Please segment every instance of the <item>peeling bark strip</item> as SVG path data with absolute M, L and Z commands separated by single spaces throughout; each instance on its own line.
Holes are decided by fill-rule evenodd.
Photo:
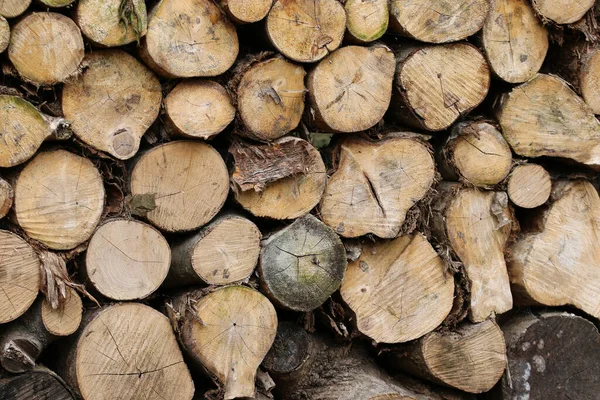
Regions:
M 263 191 L 266 185 L 293 175 L 307 172 L 308 155 L 310 144 L 305 141 L 285 141 L 261 145 L 250 145 L 241 140 L 236 140 L 230 147 L 229 152 L 234 158 L 235 168 L 231 178 L 241 191 L 253 190 L 259 192 Z

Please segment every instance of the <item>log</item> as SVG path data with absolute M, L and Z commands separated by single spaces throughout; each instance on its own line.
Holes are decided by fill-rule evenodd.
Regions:
M 239 24 L 255 23 L 265 18 L 270 10 L 274 0 L 219 0 L 220 6 L 224 9 L 231 20 Z
M 149 14 L 148 31 L 141 43 L 140 55 L 144 62 L 157 73 L 168 78 L 203 77 L 210 77 L 220 75 L 231 67 L 237 57 L 239 49 L 238 37 L 234 26 L 211 0 L 163 0 L 157 4 Z
M 130 300 L 143 299 L 154 293 L 163 282 L 168 274 L 171 261 L 171 251 L 167 242 L 161 233 L 150 225 L 135 220 L 115 219 L 103 224 L 97 229 L 89 242 L 85 259 L 85 275 L 87 283 L 93 287 L 97 292 L 110 299 L 117 300 Z
M 0 15 L 6 18 L 13 18 L 18 16 L 25 12 L 30 5 L 32 0 L 4 0 L 0 5 Z
M 257 217 L 265 217 L 280 220 L 297 218 L 310 212 L 320 201 L 324 191 L 327 179 L 325 166 L 318 150 L 305 140 L 293 137 L 285 137 L 275 141 L 271 144 L 259 144 L 253 145 L 237 142 L 232 145 L 229 150 L 234 159 L 234 168 L 231 174 L 232 184 L 236 201 L 243 207 Z
M 37 0 L 39 3 L 45 6 L 55 8 L 65 7 L 73 3 L 76 0 Z
M 482 121 L 469 121 L 459 123 L 454 126 L 450 135 L 441 149 L 439 156 L 440 169 L 445 179 L 452 180 L 459 180 L 478 187 L 489 188 L 500 183 L 508 176 L 512 166 L 512 153 L 508 144 L 499 131 L 492 124 Z
M 15 220 L 30 238 L 40 241 L 50 249 L 59 250 L 73 249 L 90 238 L 100 220 L 103 211 L 105 192 L 102 179 L 99 172 L 89 159 L 78 156 L 64 150 L 55 150 L 40 153 L 26 165 L 17 178 L 15 186 L 14 208 Z
M 85 37 L 95 44 L 104 47 L 113 47 L 122 46 L 137 41 L 146 34 L 148 22 L 146 7 L 144 0 L 80 0 L 77 5 L 74 15 L 74 19 L 77 23 Z
M 331 132 L 358 132 L 369 129 L 378 123 L 383 117 L 390 103 L 395 64 L 393 52 L 388 47 L 378 44 L 369 47 L 353 46 L 347 46 L 331 54 L 321 62 L 308 74 L 307 85 L 309 92 L 310 108 L 310 121 L 319 128 Z
M 167 280 L 167 284 L 171 286 L 183 286 L 196 284 L 217 285 L 225 285 L 240 281 L 245 280 L 251 275 L 257 265 L 260 249 L 261 232 L 253 222 L 243 217 L 232 214 L 224 214 L 213 221 L 195 233 L 174 244 L 172 248 L 173 254 L 171 266 Z
M 200 291 L 190 292 L 175 300 L 174 310 L 178 311 L 173 316 L 173 322 L 178 328 L 179 338 L 184 349 L 194 362 L 203 367 L 224 386 L 224 399 L 228 400 L 240 397 L 254 397 L 255 389 L 255 378 L 258 367 L 273 343 L 277 328 L 277 314 L 268 299 L 256 291 L 247 287 L 234 285 L 219 288 L 205 295 Z
M 14 191 L 11 185 L 5 180 L 0 177 L 0 219 L 4 218 L 8 213 L 12 207 L 14 196 Z
M 521 156 L 534 158 L 544 156 L 567 158 L 594 168 L 600 168 L 600 146 L 597 142 L 600 137 L 600 123 L 595 117 L 592 111 L 578 95 L 560 78 L 552 75 L 538 74 L 535 78 L 517 87 L 500 98 L 496 112 L 505 138 L 511 146 L 514 152 Z
M 408 134 L 390 135 L 380 141 L 371 141 L 361 137 L 343 139 L 339 145 L 339 160 L 336 171 L 328 179 L 327 186 L 320 205 L 321 220 L 343 237 L 356 237 L 371 233 L 383 238 L 393 238 L 398 236 L 406 219 L 407 211 L 428 193 L 435 179 L 435 164 L 428 146 L 414 135 Z
M 68 288 L 66 297 L 64 303 L 55 310 L 47 300 L 43 300 L 41 307 L 41 319 L 46 330 L 51 334 L 58 337 L 68 336 L 76 332 L 81 322 L 83 312 L 81 296 L 72 288 Z
M 375 341 L 381 343 L 400 343 L 416 339 L 430 332 L 441 324 L 451 311 L 454 297 L 454 277 L 446 272 L 444 263 L 422 233 L 408 236 L 402 236 L 390 241 L 366 242 L 361 245 L 361 256 L 356 260 L 349 263 L 347 273 L 340 289 L 341 296 L 355 315 L 358 330 Z
M 345 9 L 347 17 L 346 31 L 350 38 L 359 43 L 368 43 L 376 40 L 382 37 L 387 30 L 389 22 L 389 6 L 387 0 L 348 0 L 345 4 Z
M 457 183 L 443 182 L 438 189 L 438 195 L 432 206 L 432 220 L 431 227 L 439 241 L 452 249 L 463 265 L 470 285 L 470 293 L 469 316 L 472 322 L 482 322 L 491 315 L 504 313 L 512 308 L 513 303 L 504 253 L 505 246 L 510 236 L 513 220 L 506 193 L 482 191 L 475 188 L 466 188 Z
M 217 151 L 207 144 L 191 141 L 173 141 L 153 148 L 139 157 L 131 172 L 130 188 L 134 203 L 139 207 L 135 212 L 140 212 L 154 225 L 160 229 L 169 232 L 178 232 L 195 230 L 208 222 L 217 214 L 224 204 L 229 190 L 229 182 L 227 169 L 223 160 Z
M 21 316 L 32 304 L 37 297 L 40 284 L 40 261 L 35 251 L 25 240 L 13 233 L 5 230 L 0 230 L 0 291 L 2 300 L 0 303 L 0 324 L 10 322 Z
M 490 83 L 490 76 L 488 64 L 478 49 L 468 43 L 457 43 L 437 46 L 403 46 L 397 56 L 398 62 L 394 84 L 395 90 L 390 109 L 391 114 L 399 121 L 413 127 L 434 131 L 444 130 L 454 123 L 461 116 L 469 112 L 481 103 L 487 95 Z
M 58 366 L 59 373 L 72 387 L 77 389 L 83 400 L 124 399 L 136 399 L 163 400 L 169 398 L 187 400 L 191 400 L 194 393 L 194 385 L 168 320 L 163 314 L 147 306 L 137 303 L 123 303 L 94 310 L 87 313 L 78 334 L 72 340 L 69 347 L 64 347 Z
M 581 317 L 569 313 L 553 312 L 545 312 L 539 315 L 528 313 L 522 313 L 507 321 L 502 326 L 507 343 L 508 369 L 500 383 L 488 398 L 496 400 L 504 400 L 520 398 L 541 399 L 591 399 L 596 397 L 600 386 L 597 378 L 600 373 L 600 334 L 594 324 Z
M 508 177 L 507 191 L 510 201 L 519 207 L 529 209 L 538 207 L 544 204 L 550 197 L 552 188 L 552 184 L 549 173 L 541 166 L 533 163 L 528 163 L 515 166 Z
M 8 52 L 9 58 L 21 77 L 38 85 L 51 85 L 62 82 L 78 73 L 80 65 L 84 56 L 84 45 L 81 33 L 76 24 L 69 18 L 60 14 L 48 12 L 31 13 L 12 27 L 11 37 Z
M 481 393 L 489 391 L 500 380 L 507 364 L 506 347 L 502 331 L 494 321 L 488 320 L 481 323 L 475 324 L 465 323 L 453 331 L 438 331 L 430 333 L 416 341 L 388 352 L 384 353 L 384 360 L 395 370 L 403 371 L 438 384 L 451 387 L 471 393 Z
M 560 48 L 555 65 L 555 69 L 561 76 L 565 77 L 595 114 L 600 114 L 600 74 L 598 71 L 600 67 L 600 46 L 596 45 L 591 45 L 586 42 L 579 42 Z
M 176 86 L 165 98 L 165 122 L 170 134 L 191 138 L 211 139 L 224 130 L 233 120 L 236 114 L 236 109 L 232 104 L 230 96 L 223 86 L 216 82 L 207 80 L 184 80 Z
M 489 0 L 468 0 L 448 1 L 426 0 L 418 2 L 408 2 L 401 0 L 392 0 L 390 6 L 390 29 L 394 32 L 410 37 L 423 42 L 434 43 L 445 43 L 458 41 L 474 34 L 481 29 L 486 18 L 490 7 Z
M 525 233 L 507 250 L 507 259 L 512 289 L 517 304 L 540 304 L 554 306 L 570 304 L 597 318 L 600 318 L 600 303 L 596 294 L 600 281 L 600 276 L 596 273 L 600 260 L 600 250 L 596 244 L 596 235 L 600 228 L 598 221 L 600 210 L 600 198 L 597 191 L 591 183 L 581 180 L 555 182 L 552 189 L 551 205 L 537 216 L 532 216 L 531 224 L 535 225 L 537 229 Z
M 595 1 L 593 0 L 581 0 L 574 2 L 567 0 L 533 0 L 532 3 L 537 13 L 545 20 L 549 20 L 557 24 L 571 24 L 580 20 L 594 5 Z
M 72 391 L 60 377 L 48 369 L 43 367 L 37 367 L 32 370 L 24 374 L 0 377 L 0 400 L 77 400 Z
M 263 241 L 258 270 L 261 288 L 274 304 L 285 309 L 307 312 L 315 309 L 324 303 L 340 286 L 345 274 L 347 265 L 345 249 L 339 237 L 330 229 L 313 216 L 309 214 L 298 219 L 288 226 L 272 234 Z
M 160 83 L 153 73 L 133 57 L 121 50 L 104 50 L 88 54 L 84 59 L 87 67 L 83 74 L 65 84 L 62 97 L 62 106 L 65 117 L 71 124 L 72 130 L 82 141 L 98 150 L 108 153 L 114 157 L 123 160 L 131 158 L 137 153 L 141 138 L 157 117 L 161 106 L 162 93 Z
M 277 139 L 289 133 L 297 127 L 304 111 L 304 98 L 306 90 L 304 83 L 305 72 L 303 67 L 286 61 L 282 56 L 277 57 L 254 63 L 245 71 L 239 71 L 241 78 L 236 90 L 237 100 L 237 109 L 244 128 L 235 133 L 261 141 L 268 141 Z
M 317 2 L 310 0 L 276 0 L 273 5 L 266 19 L 266 30 L 269 38 L 275 48 L 289 59 L 299 62 L 315 62 L 321 60 L 331 52 L 337 49 L 341 44 L 346 26 L 346 14 L 342 5 L 337 0 L 322 0 Z
M 483 26 L 481 37 L 481 45 L 487 57 L 491 71 L 499 78 L 510 83 L 519 83 L 526 82 L 537 74 L 545 60 L 549 45 L 548 32 L 535 13 L 529 1 L 525 0 L 492 0 L 489 14 Z
M 4 52 L 8 47 L 10 40 L 10 27 L 7 21 L 4 17 L 0 15 L 0 53 Z
M 3 127 L 3 139 L 0 143 L 0 167 L 7 168 L 21 164 L 30 159 L 37 151 L 44 141 L 52 139 L 62 139 L 60 129 L 67 124 L 64 119 L 50 116 L 42 113 L 30 103 L 20 97 L 9 95 L 0 95 L 0 123 Z

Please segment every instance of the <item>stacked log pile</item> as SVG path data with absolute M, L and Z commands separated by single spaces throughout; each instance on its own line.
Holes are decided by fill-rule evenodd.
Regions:
M 333 400 L 594 399 L 600 392 L 600 179 L 600 4 L 584 0 L 2 0 L 0 10 L 0 400 L 153 400 L 232 399 Z

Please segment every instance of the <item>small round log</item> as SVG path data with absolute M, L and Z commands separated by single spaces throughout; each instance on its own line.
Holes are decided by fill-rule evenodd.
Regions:
M 141 138 L 157 117 L 160 109 L 162 96 L 160 83 L 153 73 L 133 57 L 121 50 L 106 50 L 92 52 L 83 59 L 88 68 L 76 79 L 71 80 L 63 86 L 62 106 L 65 117 L 71 124 L 71 128 L 81 140 L 98 150 L 106 152 L 115 157 L 123 160 L 131 158 L 137 153 Z
M 8 47 L 9 46 L 10 38 L 10 27 L 6 19 L 0 15 L 0 53 L 4 52 Z
M 56 150 L 40 153 L 26 165 L 17 178 L 15 188 L 14 208 L 16 221 L 30 237 L 55 250 L 66 250 L 74 248 L 89 239 L 100 220 L 103 209 L 105 193 L 102 178 L 96 168 L 90 160 L 73 154 L 64 150 Z
M 50 85 L 62 82 L 79 72 L 79 68 L 84 56 L 84 45 L 82 36 L 78 26 L 69 18 L 58 13 L 40 12 L 28 15 L 12 27 L 11 37 L 8 52 L 9 58 L 21 77 L 40 85 Z
M 273 5 L 267 17 L 266 28 L 269 38 L 276 49 L 288 58 L 298 62 L 315 62 L 321 60 L 331 52 L 337 49 L 341 44 L 346 26 L 346 14 L 342 5 L 337 0 L 323 0 L 316 2 L 312 0 L 276 0 Z
M 184 80 L 175 87 L 165 98 L 165 114 L 167 121 L 167 126 L 172 134 L 190 138 L 211 139 L 225 129 L 233 120 L 236 114 L 236 109 L 232 104 L 231 99 L 224 87 L 214 81 L 202 80 Z
M 395 60 L 392 52 L 388 47 L 378 44 L 369 47 L 351 46 L 344 47 L 330 55 L 316 66 L 308 75 L 307 83 L 311 108 L 311 121 L 319 128 L 327 131 L 340 132 L 357 132 L 369 129 L 378 123 L 383 117 L 390 103 L 395 66 Z
M 347 32 L 352 39 L 360 43 L 366 43 L 374 41 L 380 38 L 387 31 L 389 20 L 389 9 L 388 0 L 372 0 L 368 1 L 358 0 L 348 0 L 345 4 L 345 8 L 347 16 Z
M 594 6 L 595 0 L 580 0 L 576 1 L 566 0 L 532 0 L 532 4 L 536 11 L 543 19 L 552 21 L 557 24 L 569 24 L 577 22 L 579 20 Z
M 89 242 L 85 260 L 85 273 L 88 283 L 103 296 L 115 300 L 132 300 L 145 298 L 158 289 L 165 279 L 168 273 L 171 260 L 171 251 L 166 240 L 159 231 L 147 224 L 133 220 L 118 219 L 109 221 L 98 228 Z
M 72 391 L 62 379 L 53 372 L 46 368 L 42 367 L 37 367 L 32 370 L 24 374 L 5 376 L 7 377 L 0 377 L 0 400 L 77 400 Z
M 130 188 L 133 197 L 132 202 L 140 204 L 146 218 L 159 229 L 169 232 L 177 232 L 194 230 L 209 222 L 217 214 L 224 204 L 229 190 L 229 181 L 227 169 L 223 160 L 217 151 L 207 144 L 193 141 L 173 141 L 153 148 L 139 157 L 131 173 Z
M 517 165 L 512 171 L 508 179 L 507 192 L 510 199 L 513 203 L 519 207 L 528 209 L 538 207 L 544 204 L 550 197 L 552 186 L 550 175 L 541 165 L 529 164 L 525 164 Z
M 18 16 L 25 12 L 30 5 L 32 0 L 4 0 L 0 5 L 0 16 L 7 18 L 13 18 Z
M 55 8 L 65 7 L 73 3 L 76 0 L 37 0 L 39 3 L 45 6 Z
M 64 304 L 55 310 L 48 301 L 44 300 L 41 306 L 41 319 L 46 330 L 52 335 L 61 337 L 70 335 L 76 332 L 81 322 L 83 312 L 81 296 L 72 288 L 68 288 Z
M 5 217 L 8 213 L 12 206 L 14 197 L 14 191 L 12 187 L 8 182 L 1 178 L 0 179 L 0 219 Z
M 321 305 L 339 288 L 345 273 L 347 264 L 344 246 L 338 236 L 330 229 L 313 216 L 309 214 L 298 219 L 288 226 L 274 233 L 263 241 L 258 270 L 261 287 L 267 295 L 276 305 L 286 309 L 308 312 L 313 310 Z
M 219 4 L 227 13 L 229 17 L 236 23 L 241 24 L 254 23 L 260 21 L 266 17 L 272 6 L 274 0 L 219 0 Z

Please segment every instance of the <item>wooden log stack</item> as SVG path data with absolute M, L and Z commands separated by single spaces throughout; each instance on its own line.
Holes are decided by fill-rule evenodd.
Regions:
M 598 399 L 600 387 L 600 120 L 600 2 L 585 0 L 0 0 L 0 400 L 225 400 L 236 399 L 329 400 Z

